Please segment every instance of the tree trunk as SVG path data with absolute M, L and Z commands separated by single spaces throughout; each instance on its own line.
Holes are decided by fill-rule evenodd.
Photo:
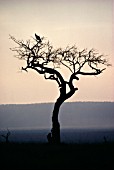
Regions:
M 52 143 L 55 144 L 59 144 L 60 142 L 60 124 L 58 118 L 59 111 L 60 107 L 64 101 L 65 99 L 64 98 L 60 96 L 57 100 L 54 106 L 54 108 L 52 118 L 52 131 L 51 129 L 52 137 Z
M 62 104 L 65 100 L 69 98 L 74 94 L 77 89 L 78 88 L 74 88 L 74 85 L 73 87 L 71 80 L 69 84 L 70 90 L 67 94 L 66 91 L 66 84 L 64 83 L 60 89 L 60 95 L 56 102 L 54 106 L 54 108 L 52 116 L 52 127 L 51 134 L 50 132 L 47 136 L 48 140 L 49 143 L 58 144 L 60 143 L 60 124 L 58 118 L 60 108 Z

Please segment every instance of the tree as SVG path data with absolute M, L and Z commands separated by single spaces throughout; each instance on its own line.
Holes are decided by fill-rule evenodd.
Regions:
M 59 110 L 63 102 L 72 96 L 78 89 L 74 84 L 73 82 L 74 80 L 78 81 L 80 75 L 86 76 L 87 75 L 92 76 L 96 76 L 102 73 L 106 68 L 101 68 L 101 65 L 110 66 L 110 65 L 107 60 L 104 55 L 100 55 L 93 49 L 89 50 L 85 49 L 81 51 L 79 51 L 77 47 L 75 45 L 70 47 L 71 46 L 68 46 L 64 49 L 60 48 L 56 49 L 55 50 L 48 40 L 47 42 L 44 37 L 41 37 L 35 34 L 35 38 L 33 38 L 33 41 L 28 40 L 25 42 L 22 40 L 17 40 L 15 37 L 11 36 L 9 37 L 19 46 L 11 49 L 11 50 L 17 52 L 17 53 L 16 57 L 20 59 L 21 60 L 25 60 L 26 66 L 21 68 L 23 69 L 22 70 L 28 71 L 28 69 L 32 69 L 36 71 L 38 73 L 42 75 L 43 75 L 46 80 L 51 80 L 55 81 L 58 85 L 60 94 L 55 103 L 52 115 L 52 122 L 51 139 L 52 143 L 60 143 L 60 124 L 58 120 Z M 64 69 L 64 68 L 68 69 L 70 73 L 69 81 L 66 81 L 61 72 L 60 73 L 60 69 Z M 86 70 L 83 68 L 87 67 L 88 65 L 88 67 L 87 71 L 83 71 Z M 67 91 L 66 86 L 70 87 L 69 88 L 69 91 Z
M 6 143 L 9 143 L 9 137 L 11 134 L 11 133 L 7 128 L 7 132 L 4 136 L 4 134 L 0 135 L 5 139 Z

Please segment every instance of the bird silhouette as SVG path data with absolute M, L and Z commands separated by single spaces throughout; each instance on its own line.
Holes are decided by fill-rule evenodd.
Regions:
M 39 37 L 35 32 L 36 41 L 37 39 L 40 43 L 41 41 L 40 35 Z

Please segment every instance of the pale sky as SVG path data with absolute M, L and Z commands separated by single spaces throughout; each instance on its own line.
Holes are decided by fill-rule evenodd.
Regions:
M 55 48 L 60 47 L 65 47 L 68 45 L 75 45 L 81 50 L 85 48 L 89 49 L 94 48 L 98 50 L 102 54 L 106 54 L 113 66 L 108 68 L 100 75 L 96 77 L 85 77 L 81 76 L 80 80 L 77 84 L 78 90 L 68 101 L 114 101 L 114 50 L 113 46 L 114 40 L 114 17 L 113 10 L 114 0 L 0 0 L 0 60 L 1 58 L 0 67 L 0 104 L 25 103 L 55 102 L 59 94 L 59 90 L 57 84 L 50 80 L 45 80 L 43 76 L 36 73 L 30 70 L 28 73 L 24 72 L 20 72 L 20 68 L 26 64 L 14 57 L 14 53 L 8 49 L 17 45 L 9 39 L 9 34 L 13 35 L 16 38 L 22 40 L 26 40 L 31 38 L 36 33 L 47 38 Z

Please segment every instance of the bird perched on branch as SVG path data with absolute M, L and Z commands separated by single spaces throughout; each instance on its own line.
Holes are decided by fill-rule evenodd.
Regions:
M 40 36 L 39 36 L 35 33 L 36 40 L 40 42 L 41 42 L 41 40 Z

